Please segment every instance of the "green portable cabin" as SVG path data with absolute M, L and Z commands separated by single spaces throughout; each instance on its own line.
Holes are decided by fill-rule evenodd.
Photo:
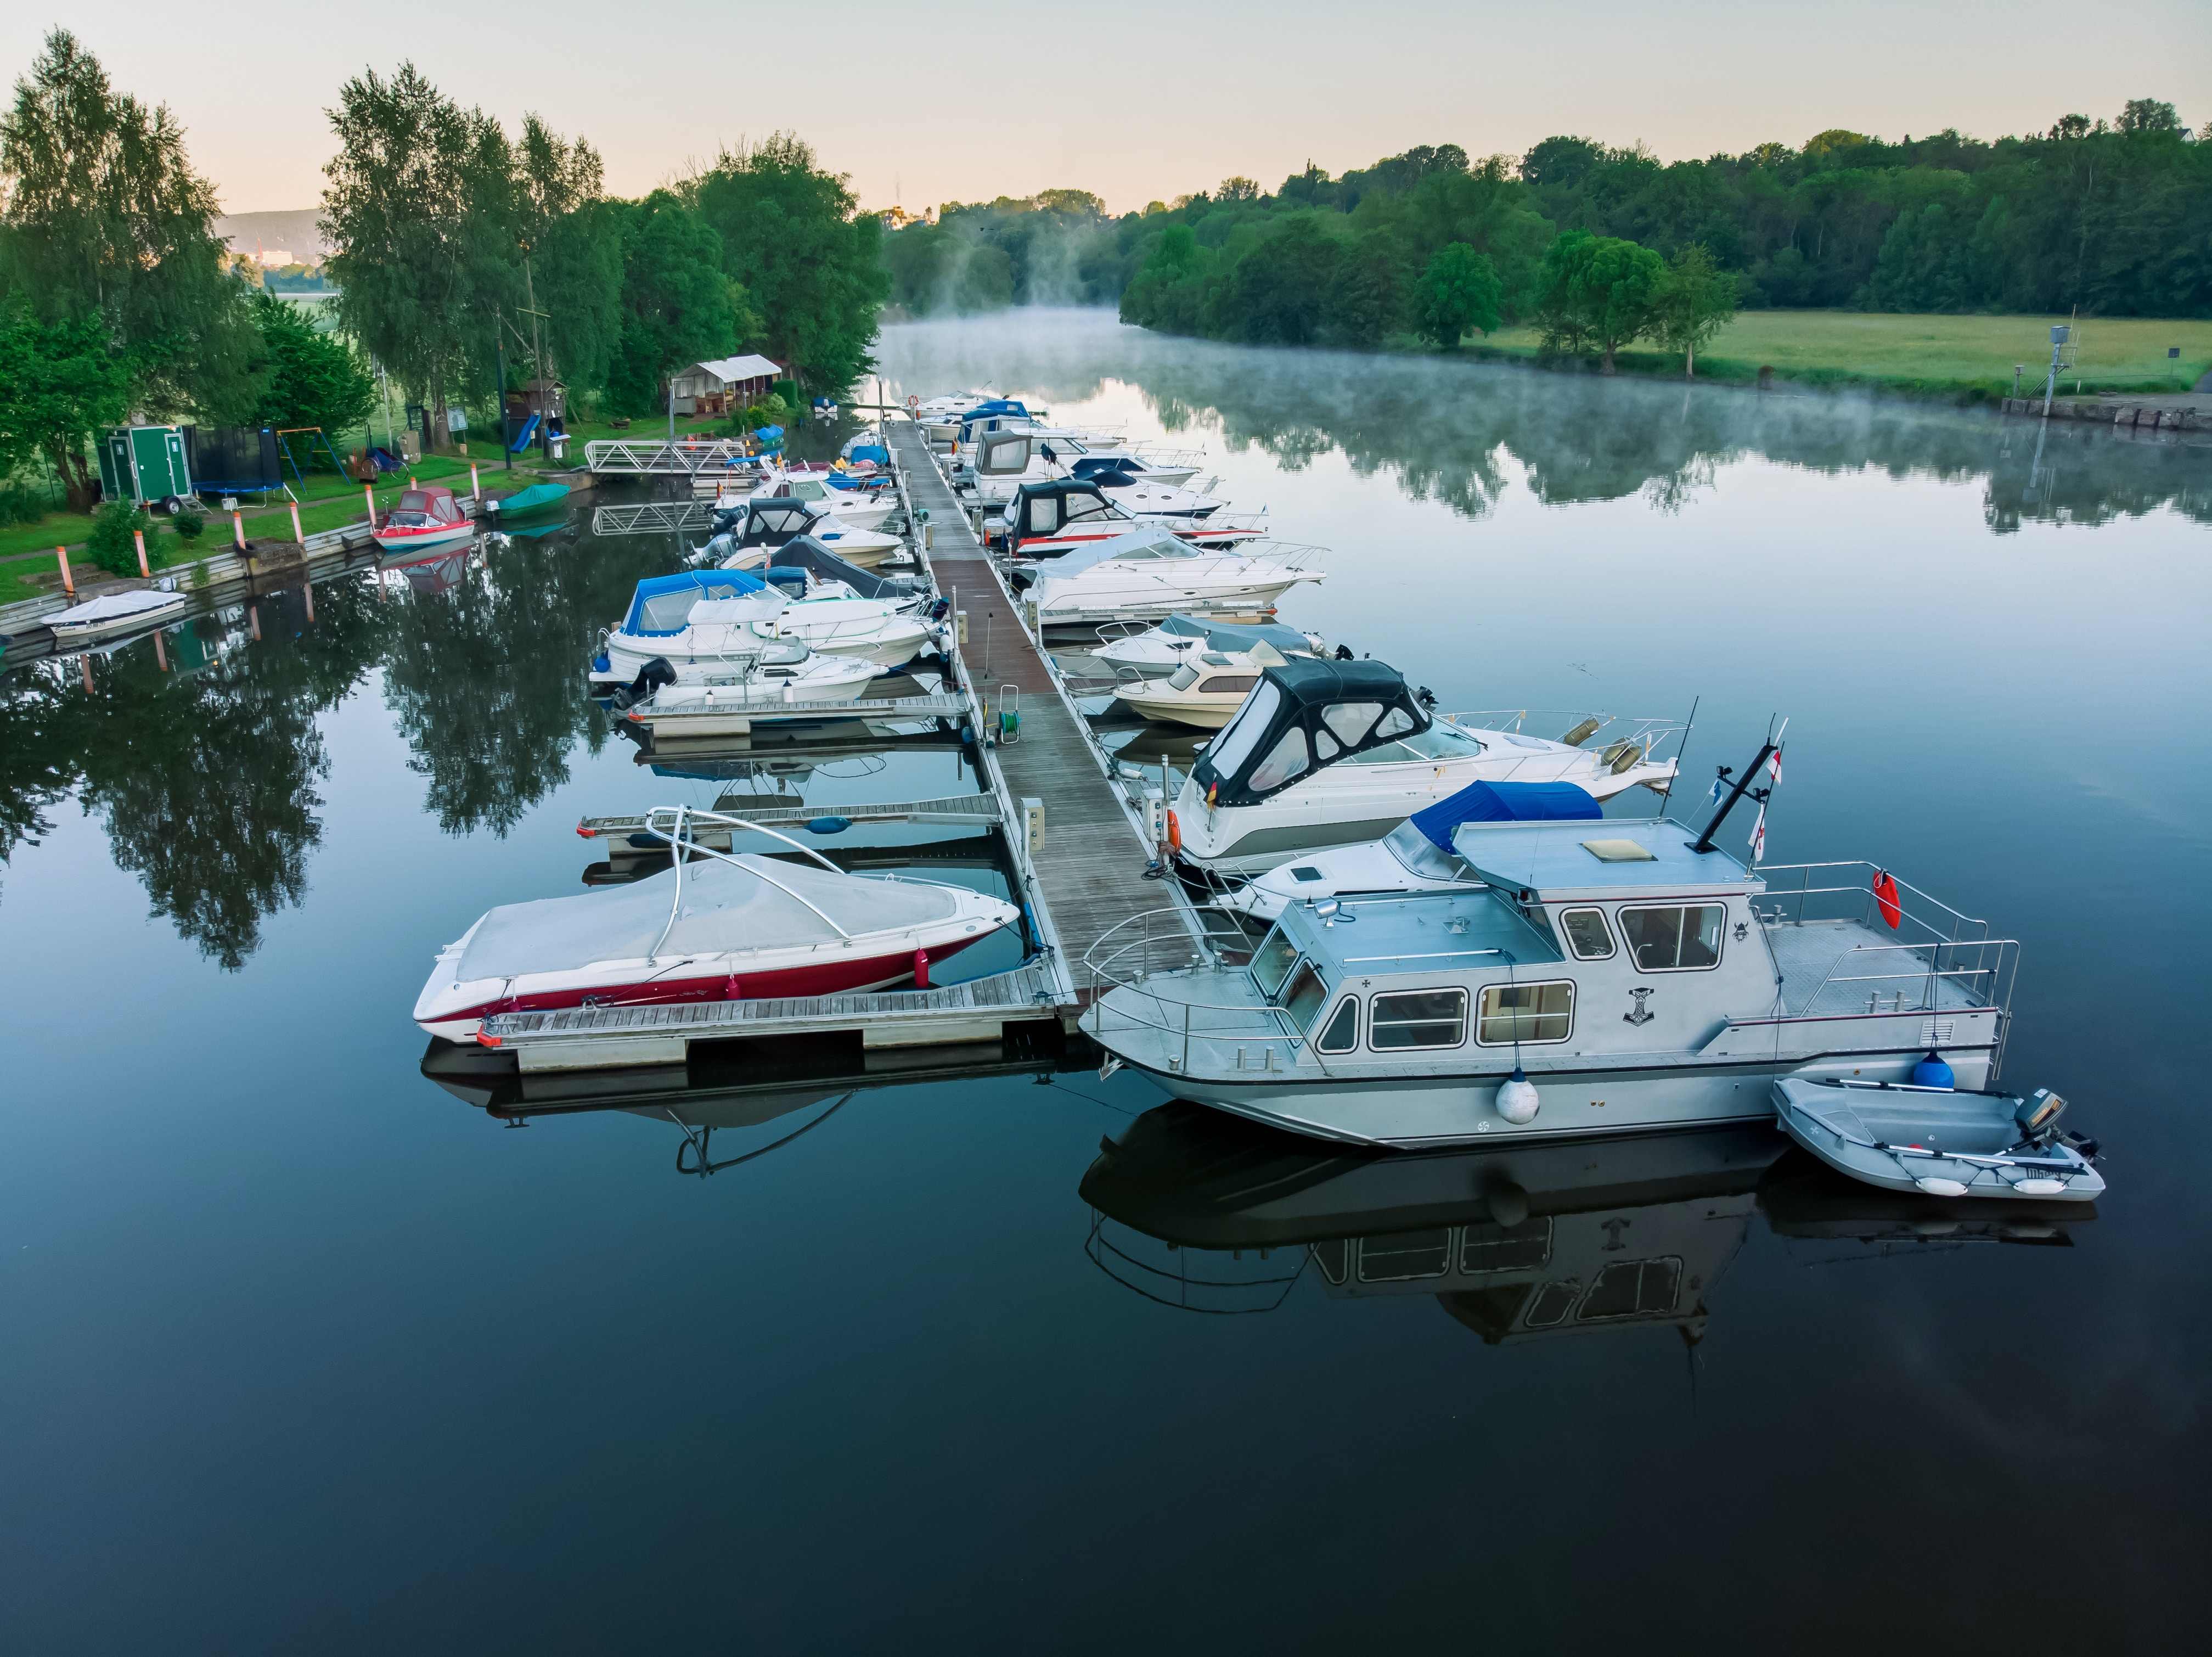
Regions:
M 183 433 L 178 426 L 138 425 L 109 429 L 101 436 L 98 448 L 104 498 L 111 501 L 125 500 L 173 512 L 194 494 Z

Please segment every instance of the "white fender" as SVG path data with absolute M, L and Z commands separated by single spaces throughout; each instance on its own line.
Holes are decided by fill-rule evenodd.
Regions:
M 1510 1078 L 1499 1085 L 1495 1103 L 1498 1115 L 1511 1124 L 1521 1125 L 1533 1121 L 1538 1113 L 1540 1103 L 1537 1089 L 1526 1077 L 1522 1070 L 1516 1067 Z

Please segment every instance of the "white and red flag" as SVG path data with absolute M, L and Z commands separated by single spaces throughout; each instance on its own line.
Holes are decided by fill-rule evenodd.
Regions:
M 1763 859 L 1765 834 L 1765 804 L 1761 802 L 1749 842 L 1752 863 L 1755 865 Z

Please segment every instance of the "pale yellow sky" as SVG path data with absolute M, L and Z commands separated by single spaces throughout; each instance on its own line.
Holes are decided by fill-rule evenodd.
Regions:
M 2041 130 L 2068 110 L 2108 117 L 2130 95 L 2172 101 L 2192 126 L 2212 119 L 2212 4 L 2166 0 L 2103 9 L 2036 0 L 1938 6 L 1842 0 L 1820 9 L 1690 0 L 1667 8 L 1581 0 L 1549 4 L 1340 3 L 1057 6 L 980 0 L 926 7 L 863 0 L 798 11 L 671 0 L 633 9 L 573 0 L 464 12 L 408 0 L 324 13 L 270 0 L 232 0 L 187 23 L 169 3 L 113 0 L 91 11 L 19 0 L 0 21 L 0 63 L 12 82 L 54 21 L 64 21 L 100 56 L 119 88 L 171 105 L 188 129 L 193 156 L 234 212 L 312 206 L 331 144 L 323 113 L 345 76 L 411 57 L 447 91 L 510 121 L 532 108 L 602 149 L 614 192 L 636 194 L 741 137 L 794 128 L 873 205 L 923 205 L 1066 185 L 1098 192 L 1116 211 L 1246 173 L 1270 187 L 1310 158 L 1336 173 L 1423 142 L 1515 153 L 1558 131 L 1648 144 L 1668 160 L 1804 137 L 1833 125 L 1897 137 L 1953 125 L 1978 136 Z

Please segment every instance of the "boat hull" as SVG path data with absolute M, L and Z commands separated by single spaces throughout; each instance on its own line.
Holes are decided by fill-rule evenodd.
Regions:
M 910 939 L 893 947 L 854 953 L 853 958 L 754 967 L 750 956 L 726 955 L 687 961 L 677 975 L 648 979 L 638 976 L 643 963 L 608 963 L 606 970 L 526 976 L 511 981 L 487 980 L 453 986 L 446 1005 L 417 1007 L 415 1021 L 429 1034 L 458 1043 L 477 1039 L 483 1018 L 501 1013 L 568 1010 L 588 1006 L 605 1008 L 678 1005 L 862 992 L 895 985 L 915 976 L 916 947 Z M 933 967 L 997 931 L 956 934 L 921 944 Z
M 423 529 L 377 529 L 372 533 L 372 539 L 386 554 L 401 555 L 454 545 L 471 539 L 477 528 L 471 521 L 465 519 L 457 523 Z

